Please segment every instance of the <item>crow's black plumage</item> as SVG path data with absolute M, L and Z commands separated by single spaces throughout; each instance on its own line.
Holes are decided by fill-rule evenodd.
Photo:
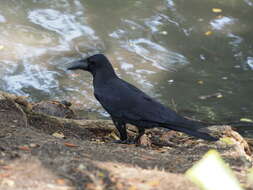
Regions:
M 110 115 L 114 123 L 120 134 L 121 141 L 127 141 L 127 137 L 126 124 L 129 123 L 134 125 L 139 129 L 139 134 L 136 139 L 137 140 L 143 135 L 146 129 L 156 127 L 161 127 L 182 132 L 195 137 L 207 140 L 214 141 L 219 140 L 206 133 L 198 131 L 199 129 L 205 127 L 200 125 L 200 123 L 187 119 L 179 115 L 174 111 L 155 100 L 134 86 L 123 80 L 118 77 L 108 59 L 102 54 L 97 54 L 90 57 L 75 62 L 67 69 L 72 70 L 80 69 L 88 71 L 93 75 L 94 94 L 96 98 Z

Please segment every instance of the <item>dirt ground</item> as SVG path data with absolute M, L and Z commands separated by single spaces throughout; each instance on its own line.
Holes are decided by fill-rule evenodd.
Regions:
M 251 149 L 246 142 L 239 134 L 227 127 L 218 129 L 223 133 L 215 135 L 227 135 L 235 142 L 229 145 L 220 141 L 215 143 L 195 139 L 175 132 L 156 129 L 148 131 L 140 145 L 130 145 L 113 143 L 113 140 L 117 139 L 114 128 L 111 121 L 101 120 L 77 120 L 71 119 L 68 105 L 55 102 L 52 103 L 49 111 L 43 107 L 44 112 L 38 108 L 38 104 L 33 104 L 26 101 L 25 98 L 1 92 L 0 95 L 0 189 L 7 190 L 46 190 L 50 189 L 59 190 L 80 190 L 84 189 L 91 190 L 165 190 L 169 189 L 178 190 L 197 190 L 198 188 L 184 177 L 184 173 L 210 149 L 215 149 L 219 151 L 224 159 L 235 172 L 241 183 L 248 189 L 250 189 L 246 178 L 247 170 L 252 167 Z M 54 115 L 59 112 L 61 117 L 50 116 L 47 114 Z M 136 134 L 130 128 L 129 132 L 130 136 Z M 68 115 L 66 118 L 64 112 Z

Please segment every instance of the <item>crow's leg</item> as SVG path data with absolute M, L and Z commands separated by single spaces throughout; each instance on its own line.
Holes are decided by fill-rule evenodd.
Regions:
M 126 128 L 126 124 L 124 122 L 117 120 L 113 118 L 112 117 L 113 122 L 120 134 L 120 138 L 121 142 L 126 142 L 128 137 L 127 134 Z
M 134 141 L 136 143 L 138 143 L 140 139 L 145 133 L 145 128 L 140 127 L 136 127 L 138 128 L 138 134 Z

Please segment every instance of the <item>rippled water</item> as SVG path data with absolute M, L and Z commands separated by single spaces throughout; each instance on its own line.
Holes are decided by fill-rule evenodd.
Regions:
M 253 55 L 253 26 L 252 22 L 253 14 L 253 2 L 249 0 L 234 1 L 224 0 L 205 1 L 199 0 L 133 0 L 129 1 L 115 0 L 106 1 L 101 0 L 1 0 L 0 13 L 0 89 L 26 96 L 35 101 L 51 99 L 68 100 L 74 102 L 74 106 L 103 113 L 103 110 L 93 97 L 91 83 L 91 77 L 88 73 L 80 72 L 74 73 L 66 71 L 68 63 L 76 59 L 99 52 L 103 52 L 108 56 L 117 72 L 121 77 L 136 85 L 163 103 L 172 107 L 182 113 L 199 118 L 217 119 L 228 118 L 233 120 L 243 117 L 253 118 L 252 112 Z M 218 97 L 213 94 L 220 93 Z

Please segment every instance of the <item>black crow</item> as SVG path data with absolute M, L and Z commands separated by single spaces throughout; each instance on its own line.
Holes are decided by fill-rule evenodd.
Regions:
M 201 126 L 199 122 L 198 122 L 187 119 L 179 115 L 174 111 L 155 100 L 136 87 L 119 78 L 115 72 L 109 60 L 102 54 L 97 54 L 84 59 L 74 62 L 67 70 L 74 70 L 81 69 L 90 72 L 93 76 L 94 95 L 103 107 L 110 115 L 114 123 L 120 134 L 121 142 L 127 142 L 128 140 L 126 128 L 127 123 L 134 125 L 138 128 L 139 134 L 136 138 L 135 142 L 145 133 L 145 129 L 156 127 L 161 127 L 177 131 L 183 132 L 189 135 L 199 138 L 211 141 L 217 141 L 218 139 L 204 132 L 198 131 L 205 126 Z

